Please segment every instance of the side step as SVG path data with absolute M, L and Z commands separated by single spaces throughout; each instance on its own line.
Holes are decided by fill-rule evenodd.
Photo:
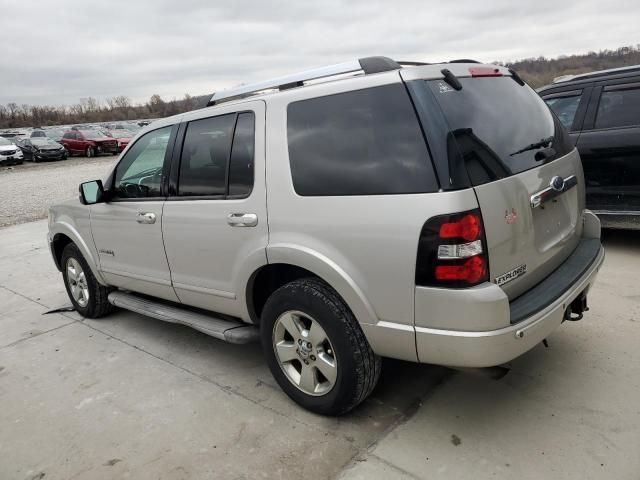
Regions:
M 186 309 L 141 297 L 134 294 L 117 291 L 108 294 L 108 301 L 115 306 L 164 321 L 172 323 L 182 324 L 221 340 L 236 344 L 245 344 L 259 341 L 259 331 L 257 327 L 242 322 L 223 319 L 194 312 Z

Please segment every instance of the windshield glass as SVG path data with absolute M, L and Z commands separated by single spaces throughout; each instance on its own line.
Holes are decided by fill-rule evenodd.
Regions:
M 13 143 L 5 138 L 4 137 L 0 137 L 0 146 L 14 145 L 13 144 Z
M 102 140 L 109 139 L 109 138 L 99 131 L 93 130 L 82 130 L 81 132 L 86 139 L 93 140 Z
M 56 142 L 51 139 L 47 137 L 33 137 L 32 136 L 31 141 L 34 145 L 58 145 L 57 142 Z
M 510 176 L 539 166 L 567 154 L 573 147 L 563 127 L 541 98 L 527 86 L 520 85 L 509 76 L 501 77 L 459 78 L 463 89 L 455 90 L 442 80 L 434 80 L 426 82 L 442 109 L 448 125 L 447 150 L 451 169 L 468 175 L 467 183 L 478 185 Z

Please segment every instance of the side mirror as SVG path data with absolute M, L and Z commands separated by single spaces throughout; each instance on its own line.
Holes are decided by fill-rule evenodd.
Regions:
M 79 189 L 79 196 L 80 202 L 84 205 L 90 205 L 100 203 L 105 201 L 105 194 L 102 182 L 101 180 L 95 180 L 93 181 L 85 182 L 80 184 Z

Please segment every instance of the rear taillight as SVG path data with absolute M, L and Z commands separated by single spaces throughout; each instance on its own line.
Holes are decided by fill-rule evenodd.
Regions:
M 420 235 L 417 258 L 416 273 L 416 285 L 460 288 L 469 287 L 487 281 L 489 277 L 486 241 L 480 210 L 476 209 L 471 211 L 434 217 L 427 221 L 423 227 Z

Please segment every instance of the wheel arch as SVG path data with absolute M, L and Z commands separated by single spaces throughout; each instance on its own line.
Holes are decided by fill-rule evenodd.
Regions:
M 271 293 L 281 286 L 296 279 L 311 276 L 322 280 L 339 294 L 361 324 L 375 324 L 378 320 L 373 308 L 353 278 L 336 263 L 324 255 L 307 247 L 288 245 L 270 245 L 267 250 L 268 263 L 255 270 L 248 280 L 245 292 L 247 309 L 252 322 L 259 323 L 260 316 L 265 303 Z
M 63 267 L 61 264 L 62 253 L 65 247 L 70 243 L 74 243 L 80 251 L 90 268 L 93 274 L 100 284 L 107 285 L 100 273 L 96 259 L 87 243 L 82 238 L 78 231 L 71 225 L 65 222 L 57 222 L 50 232 L 51 244 L 51 250 L 56 267 L 61 271 Z

